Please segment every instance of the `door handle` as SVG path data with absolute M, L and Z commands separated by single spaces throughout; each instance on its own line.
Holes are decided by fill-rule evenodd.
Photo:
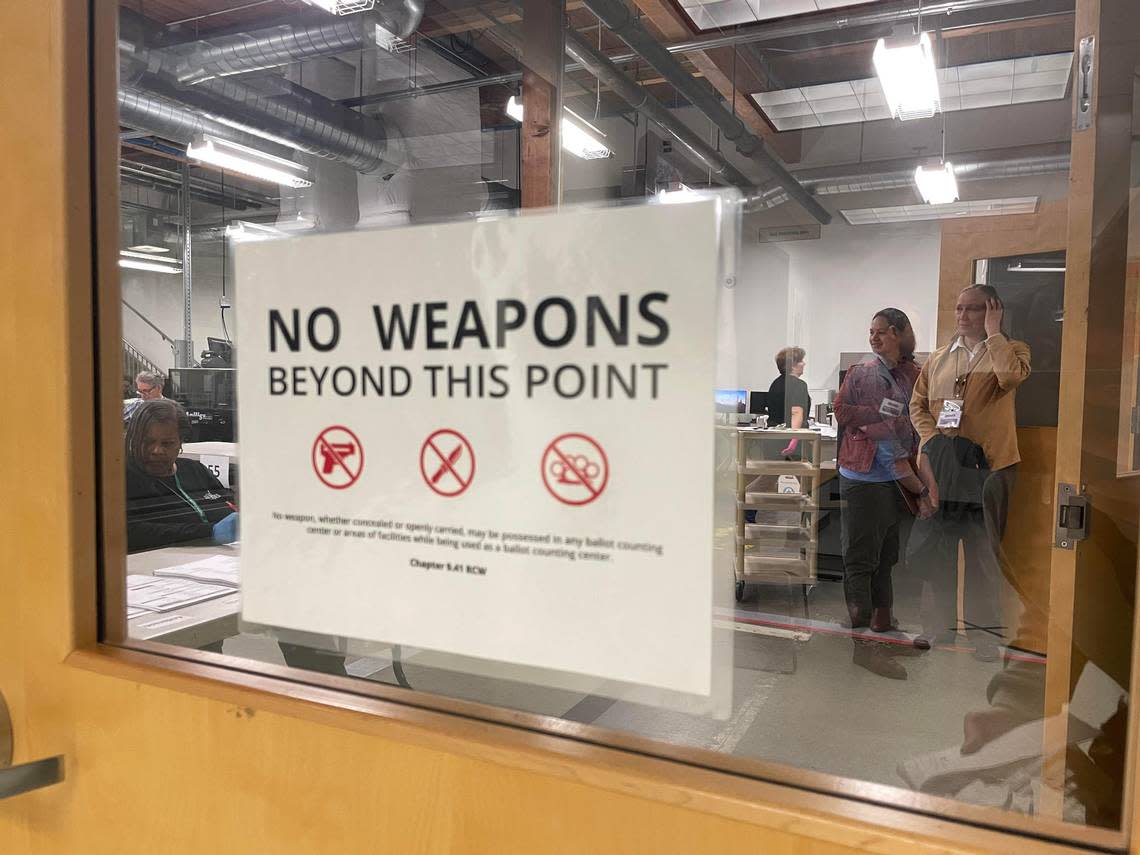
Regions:
M 12 766 L 13 742 L 12 723 L 7 705 L 2 693 L 0 693 L 0 800 L 61 782 L 64 778 L 63 756 L 59 755 Z

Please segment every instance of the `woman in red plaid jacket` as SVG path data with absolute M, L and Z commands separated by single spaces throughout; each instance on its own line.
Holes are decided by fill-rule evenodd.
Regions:
M 928 491 L 911 463 L 917 451 L 917 436 L 909 419 L 909 400 L 920 371 L 914 362 L 915 335 L 905 312 L 888 307 L 875 314 L 868 333 L 872 356 L 848 370 L 834 404 L 840 433 L 839 468 L 843 505 L 841 525 L 844 560 L 844 591 L 855 640 L 854 663 L 891 679 L 907 679 L 906 669 L 891 655 L 905 649 L 897 645 L 886 645 L 861 637 L 857 630 L 868 627 L 875 632 L 887 632 L 898 628 L 893 616 L 892 570 L 899 557 L 899 527 L 909 513 L 908 505 L 917 503 Z

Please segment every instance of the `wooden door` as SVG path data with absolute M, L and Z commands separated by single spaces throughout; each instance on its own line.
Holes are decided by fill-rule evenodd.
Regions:
M 1137 526 L 1140 521 L 1140 478 L 1119 476 L 1117 465 L 1122 438 L 1122 359 L 1134 310 L 1126 301 L 1136 297 L 1127 287 L 1126 260 L 1128 238 L 1131 143 L 1133 136 L 1133 79 L 1140 62 L 1140 8 L 1131 0 L 1082 0 L 1077 3 L 1075 49 L 1079 57 L 1084 40 L 1093 39 L 1089 121 L 1081 120 L 1083 89 L 1079 60 L 1073 83 L 1074 120 L 1068 214 L 1067 264 L 1056 470 L 1057 486 L 1069 485 L 1086 496 L 1090 507 L 1087 539 L 1053 546 L 1045 694 L 1046 786 L 1044 813 L 1062 817 L 1065 775 L 1078 774 L 1073 750 L 1065 750 L 1070 734 L 1068 711 L 1073 692 L 1084 674 L 1095 667 L 1127 691 L 1132 680 L 1137 556 Z M 1123 752 L 1127 731 L 1122 722 L 1108 750 Z M 1109 816 L 1092 824 L 1109 824 L 1120 819 Z

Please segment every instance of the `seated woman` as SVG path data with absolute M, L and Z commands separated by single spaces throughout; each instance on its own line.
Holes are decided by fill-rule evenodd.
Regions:
M 199 462 L 178 457 L 182 447 L 182 437 L 189 429 L 188 419 L 180 405 L 168 399 L 143 401 L 135 410 L 127 425 L 125 438 L 128 552 L 134 552 L 188 541 L 208 539 L 218 543 L 232 542 L 237 538 L 238 516 L 234 511 L 232 491 L 225 487 Z

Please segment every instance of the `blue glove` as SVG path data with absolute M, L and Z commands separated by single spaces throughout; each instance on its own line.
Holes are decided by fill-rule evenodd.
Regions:
M 228 515 L 213 526 L 211 536 L 213 541 L 219 544 L 230 543 L 238 539 L 239 529 L 239 515 L 235 512 Z

